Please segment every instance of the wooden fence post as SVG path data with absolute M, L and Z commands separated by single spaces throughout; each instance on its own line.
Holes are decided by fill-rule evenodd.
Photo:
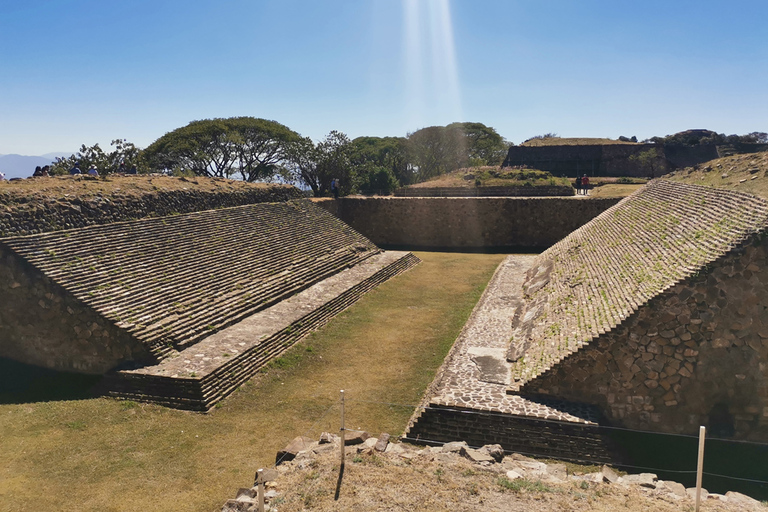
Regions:
M 705 434 L 706 430 L 704 426 L 700 426 L 699 436 L 698 455 L 697 473 L 696 482 L 696 489 L 695 512 L 699 512 L 703 470 L 704 449 L 705 443 Z
M 340 408 L 341 412 L 340 441 L 340 462 L 342 470 L 345 464 L 345 413 L 344 408 L 345 404 L 344 399 L 344 390 L 340 390 Z

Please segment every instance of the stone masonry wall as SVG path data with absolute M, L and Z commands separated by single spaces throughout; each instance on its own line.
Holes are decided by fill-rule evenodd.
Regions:
M 470 446 L 482 446 L 488 444 L 499 444 L 508 452 L 516 452 L 554 458 L 574 458 L 593 461 L 593 463 L 604 463 L 616 460 L 617 455 L 610 441 L 601 434 L 596 426 L 565 422 L 545 421 L 507 414 L 489 413 L 480 411 L 449 408 L 432 405 L 421 413 L 417 420 L 408 430 L 403 440 L 421 444 L 434 444 L 465 440 Z
M 545 374 L 530 382 L 521 390 L 521 394 L 542 394 L 597 404 L 613 424 L 644 430 L 695 434 L 699 425 L 708 425 L 711 436 L 768 441 L 768 252 L 768 242 L 758 238 L 751 244 L 745 245 L 721 258 L 708 268 L 655 298 L 611 332 L 604 334 Z
M 147 359 L 149 355 L 140 343 L 68 294 L 59 286 L 33 269 L 0 244 L 0 341 L 0 356 L 7 357 L 30 364 L 59 370 L 98 374 L 103 373 L 124 361 Z
M 403 187 L 395 190 L 394 195 L 398 197 L 527 197 L 566 196 L 571 196 L 575 195 L 575 189 L 571 185 L 559 186 L 555 186 L 502 187 L 504 186 L 490 187 Z
M 139 197 L 98 196 L 89 200 L 73 197 L 66 200 L 58 199 L 51 199 L 44 202 L 29 202 L 21 204 L 6 204 L 6 199 L 0 194 L 0 237 L 34 234 L 44 232 L 83 227 L 98 224 L 106 224 L 152 216 L 157 217 L 265 202 L 280 202 L 301 198 L 301 192 L 294 187 L 282 186 L 274 186 L 267 188 L 256 188 L 247 191 L 227 192 L 209 192 L 197 190 L 179 190 L 161 191 Z
M 558 198 L 409 198 L 380 197 L 372 198 L 346 197 L 336 200 L 317 201 L 319 205 L 331 212 L 379 246 L 392 246 L 435 249 L 440 248 L 466 249 L 471 248 L 540 248 L 550 246 L 618 202 L 620 198 L 592 199 Z

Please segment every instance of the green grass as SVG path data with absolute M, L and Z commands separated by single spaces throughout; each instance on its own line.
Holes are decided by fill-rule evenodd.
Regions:
M 359 400 L 415 405 L 431 380 L 503 255 L 440 253 L 418 253 L 424 262 L 404 275 L 383 284 L 283 356 L 282 361 L 252 379 L 208 414 L 185 412 L 140 403 L 99 398 L 84 398 L 95 379 L 87 376 L 48 375 L 44 380 L 0 377 L 0 511 L 42 509 L 59 510 L 140 511 L 168 509 L 178 511 L 216 510 L 241 487 L 251 485 L 256 469 L 271 466 L 276 452 L 295 436 L 307 433 L 315 437 L 323 430 L 339 430 L 338 389 L 346 390 L 346 427 L 369 430 L 374 436 L 382 431 L 400 435 L 412 411 L 410 407 L 363 402 Z

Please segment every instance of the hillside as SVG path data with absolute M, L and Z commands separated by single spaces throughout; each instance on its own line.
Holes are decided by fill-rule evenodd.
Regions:
M 696 168 L 692 167 L 679 170 L 665 177 L 672 181 L 694 184 L 716 188 L 729 189 L 753 194 L 768 199 L 768 152 L 736 155 L 720 158 L 704 163 Z
M 409 188 L 433 188 L 437 187 L 456 188 L 468 188 L 498 186 L 510 186 L 515 187 L 524 185 L 528 186 L 559 185 L 570 186 L 570 180 L 553 177 L 550 173 L 531 169 L 507 168 L 503 169 L 493 166 L 482 166 L 484 167 L 463 168 L 447 173 L 426 181 L 409 186 Z

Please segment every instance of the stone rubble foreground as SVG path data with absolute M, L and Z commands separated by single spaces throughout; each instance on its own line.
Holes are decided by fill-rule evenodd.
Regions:
M 678 482 L 659 480 L 656 474 L 650 473 L 620 475 L 617 471 L 606 465 L 596 472 L 583 474 L 570 474 L 566 464 L 554 462 L 545 463 L 517 453 L 506 454 L 500 445 L 486 445 L 479 448 L 471 448 L 465 441 L 447 443 L 441 446 L 423 447 L 402 443 L 390 442 L 390 434 L 382 433 L 377 439 L 366 432 L 347 432 L 345 436 L 345 455 L 349 461 L 351 457 L 375 454 L 395 460 L 416 461 L 420 459 L 448 463 L 464 458 L 477 465 L 499 473 L 509 480 L 524 479 L 554 484 L 564 484 L 570 482 L 600 483 L 627 487 L 634 486 L 651 495 L 679 501 L 683 504 L 692 504 L 695 500 L 696 488 L 686 488 Z M 297 437 L 276 454 L 275 476 L 278 480 L 281 474 L 290 469 L 310 470 L 313 460 L 320 454 L 340 451 L 340 436 L 323 431 L 318 441 L 304 436 Z M 235 499 L 228 500 L 222 507 L 222 512 L 258 512 L 258 486 L 249 488 L 239 488 Z M 724 494 L 710 493 L 702 487 L 701 500 L 714 500 L 738 506 L 742 510 L 765 510 L 761 502 L 738 492 L 729 491 Z M 275 481 L 267 481 L 265 495 L 266 511 L 277 512 L 278 508 L 269 504 L 280 497 Z

